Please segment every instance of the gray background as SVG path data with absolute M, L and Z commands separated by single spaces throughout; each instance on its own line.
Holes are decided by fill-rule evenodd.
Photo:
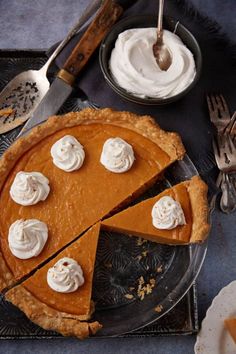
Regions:
M 85 8 L 89 4 L 89 0 L 0 0 L 0 48 L 47 48 L 62 38 L 76 22 L 78 18 L 81 9 Z M 236 32 L 236 18 L 235 14 L 236 8 L 235 0 L 192 0 L 187 2 L 194 5 L 201 13 L 214 18 L 231 37 L 233 39 Z M 144 0 L 147 1 L 156 1 L 158 6 L 158 0 Z M 168 13 L 168 9 L 166 9 L 165 13 Z
M 62 38 L 76 21 L 81 9 L 85 7 L 88 2 L 84 0 L 0 0 L 0 48 L 47 48 Z M 0 346 L 0 353 L 87 353 L 156 353 L 165 354 L 174 353 L 178 354 L 182 353 L 189 354 L 193 353 L 193 347 L 196 339 L 194 335 L 184 337 L 170 337 L 123 339 L 90 339 L 82 342 L 71 338 L 52 340 L 1 341 Z M 236 254 L 234 250 L 236 246 L 235 223 L 235 213 L 227 216 L 217 211 L 213 214 L 212 229 L 207 257 L 198 279 L 199 310 L 200 320 L 202 320 L 213 298 L 223 286 L 236 279 Z M 218 21 L 223 31 L 228 33 L 234 42 L 236 32 L 236 20 L 234 14 L 236 9 L 235 0 L 227 0 L 223 2 L 219 0 L 192 0 L 195 6 L 203 12 Z

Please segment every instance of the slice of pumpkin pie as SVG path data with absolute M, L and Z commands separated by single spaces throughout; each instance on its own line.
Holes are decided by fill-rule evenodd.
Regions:
M 185 152 L 181 140 L 177 134 L 163 131 L 150 116 L 139 116 L 126 112 L 117 112 L 110 109 L 95 110 L 91 109 L 86 109 L 80 112 L 73 112 L 63 116 L 56 116 L 49 118 L 47 122 L 35 128 L 27 135 L 16 141 L 5 153 L 0 162 L 0 290 L 7 287 L 28 274 L 91 226 L 106 216 L 123 207 L 153 184 L 166 168 L 175 161 L 182 158 Z
M 94 310 L 94 305 L 91 299 L 92 288 L 92 284 L 97 245 L 99 234 L 100 224 L 96 224 L 77 240 L 60 253 L 21 284 L 8 291 L 5 296 L 7 300 L 11 302 L 22 310 L 28 318 L 45 329 L 53 330 L 57 331 L 66 336 L 75 336 L 81 339 L 95 333 L 102 326 L 97 322 L 88 322 Z
M 120 232 L 125 234 L 138 236 L 155 242 L 169 244 L 185 244 L 202 242 L 207 237 L 209 229 L 208 218 L 207 187 L 200 177 L 194 176 L 191 180 L 180 183 L 166 190 L 154 197 L 143 201 L 118 213 L 111 217 L 102 221 L 102 228 L 109 231 Z

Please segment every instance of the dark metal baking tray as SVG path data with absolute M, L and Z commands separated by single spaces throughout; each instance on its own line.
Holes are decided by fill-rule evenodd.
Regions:
M 164 316 L 157 321 L 141 329 L 122 335 L 127 337 L 140 336 L 174 335 L 195 333 L 198 329 L 197 302 L 196 289 L 194 285 L 178 304 Z M 1 296 L 0 303 L 0 339 L 6 339 L 47 338 L 60 338 L 61 336 L 54 332 L 46 331 L 29 321 L 22 312 L 7 302 Z M 4 87 L 9 80 L 22 71 L 29 69 L 36 69 L 40 68 L 47 58 L 45 51 L 23 50 L 2 50 L 0 53 L 0 90 Z M 18 129 L 9 133 L 1 136 L 0 147 L 0 154 L 7 147 L 17 134 Z M 73 110 L 75 104 L 72 96 L 65 105 L 62 111 Z M 86 102 L 87 98 L 81 91 L 75 92 L 83 99 L 79 101 L 80 106 L 75 109 L 83 108 L 83 102 Z M 48 73 L 50 81 L 53 78 L 56 68 L 52 66 Z

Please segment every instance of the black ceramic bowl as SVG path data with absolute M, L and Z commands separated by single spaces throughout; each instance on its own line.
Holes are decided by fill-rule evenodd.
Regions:
M 112 76 L 109 67 L 109 63 L 111 52 L 115 45 L 115 41 L 120 33 L 128 29 L 137 28 L 156 27 L 156 16 L 146 15 L 140 15 L 142 16 L 127 17 L 116 24 L 104 39 L 100 47 L 99 58 L 100 66 L 105 79 L 114 91 L 124 98 L 130 101 L 141 104 L 150 105 L 161 105 L 171 103 L 181 98 L 189 92 L 199 79 L 202 63 L 202 57 L 200 48 L 194 36 L 180 23 L 172 18 L 168 17 L 164 17 L 164 28 L 172 32 L 179 36 L 183 42 L 189 49 L 193 53 L 196 66 L 196 74 L 194 79 L 189 86 L 177 95 L 166 98 L 151 98 L 147 97 L 143 98 L 135 96 L 118 85 Z

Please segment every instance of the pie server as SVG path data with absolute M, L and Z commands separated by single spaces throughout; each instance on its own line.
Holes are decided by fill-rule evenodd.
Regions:
M 105 0 L 95 17 L 66 61 L 62 69 L 58 73 L 55 79 L 47 92 L 29 120 L 28 120 L 18 136 L 19 137 L 25 134 L 33 127 L 43 122 L 50 116 L 56 114 L 62 105 L 72 92 L 74 83 L 76 78 L 104 37 L 123 12 L 123 8 L 119 4 L 114 1 L 109 0 Z
M 50 87 L 50 84 L 47 78 L 47 70 L 52 62 L 65 46 L 78 31 L 90 18 L 98 9 L 101 4 L 102 0 L 93 0 L 84 11 L 81 15 L 78 22 L 54 51 L 50 57 L 40 70 L 30 70 L 22 72 L 12 79 L 5 87 L 0 94 L 0 108 L 1 112 L 0 121 L 0 134 L 4 133 L 20 125 L 30 117 L 31 117 L 34 111 Z

